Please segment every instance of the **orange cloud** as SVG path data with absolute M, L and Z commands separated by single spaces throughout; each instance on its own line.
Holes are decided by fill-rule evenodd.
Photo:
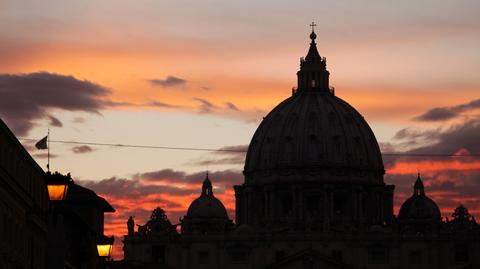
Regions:
M 408 161 L 397 161 L 392 167 L 387 169 L 387 173 L 392 174 L 410 174 L 414 171 L 420 171 L 423 173 L 427 173 L 436 172 L 444 170 L 456 170 L 463 171 L 480 170 L 480 161 L 473 160 L 467 162 L 452 158 L 448 160 L 430 160 Z

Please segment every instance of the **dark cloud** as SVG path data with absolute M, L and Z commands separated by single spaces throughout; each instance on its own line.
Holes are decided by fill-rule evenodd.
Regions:
M 203 182 L 206 176 L 206 172 L 201 172 L 193 173 L 189 174 L 182 171 L 177 171 L 170 169 L 165 169 L 161 170 L 149 172 L 138 174 L 134 177 L 138 180 L 141 180 L 145 182 L 161 182 L 184 183 L 194 183 L 198 184 Z M 214 184 L 233 186 L 235 184 L 239 184 L 243 179 L 243 175 L 240 171 L 230 170 L 224 170 L 222 171 L 209 172 L 209 177 Z
M 152 85 L 157 86 L 166 87 L 164 88 L 171 87 L 182 86 L 186 85 L 187 81 L 187 80 L 178 77 L 172 76 L 168 76 L 164 79 L 154 79 L 148 80 Z
M 208 86 L 201 86 L 200 88 L 203 90 L 208 91 L 212 90 L 212 88 Z
M 471 119 L 464 122 L 453 125 L 447 128 L 437 128 L 429 130 L 416 130 L 408 128 L 399 130 L 393 137 L 394 143 L 380 143 L 382 152 L 404 154 L 405 156 L 382 155 L 384 165 L 387 169 L 391 167 L 398 161 L 446 160 L 454 158 L 450 156 L 461 152 L 464 155 L 480 153 L 480 143 L 478 143 L 478 134 L 480 134 L 480 119 Z M 467 162 L 471 160 L 468 156 L 455 159 L 462 162 Z M 428 156 L 430 155 L 442 155 L 440 156 Z
M 155 199 L 151 199 L 150 201 L 157 204 L 162 205 L 162 207 L 170 209 L 170 210 L 174 208 L 183 208 L 183 204 L 182 206 L 181 204 L 167 199 L 161 198 L 153 198 Z
M 395 145 L 391 144 L 393 143 L 385 142 L 379 142 L 379 145 L 381 152 L 385 152 L 392 153 L 396 151 Z
M 196 97 L 195 96 L 194 100 L 200 103 L 200 111 L 203 113 L 208 113 L 213 111 L 216 107 L 214 104 L 209 101 L 208 100 Z
M 396 132 L 393 138 L 395 140 L 401 140 L 405 139 L 410 140 L 422 139 L 426 138 L 429 139 L 434 138 L 440 131 L 441 133 L 441 129 L 439 128 L 432 130 L 416 130 L 408 128 L 404 128 Z
M 76 79 L 75 77 L 45 72 L 36 72 L 38 73 L 20 74 L 0 74 L 0 114 L 17 135 L 25 135 L 34 125 L 36 120 L 45 118 L 58 125 L 59 121 L 53 120 L 52 116 L 48 114 L 49 109 L 59 109 L 73 111 L 82 111 L 94 113 L 99 113 L 99 110 L 106 106 L 105 101 L 101 99 L 109 93 L 109 90 L 102 86 L 89 81 Z
M 401 139 L 408 141 L 414 141 L 419 139 L 431 141 L 432 143 L 428 145 L 418 147 L 409 151 L 409 153 L 424 154 L 453 154 L 462 149 L 472 153 L 480 153 L 480 145 L 479 141 L 480 127 L 480 119 L 471 119 L 460 124 L 456 124 L 445 130 L 438 129 L 421 132 L 404 132 L 399 136 L 397 132 L 396 138 L 401 137 Z
M 108 100 L 103 100 L 103 104 L 104 106 L 115 107 L 133 106 L 138 106 L 137 104 L 128 102 L 120 102 Z
M 150 172 L 143 173 L 138 175 L 141 178 L 147 181 L 169 180 L 170 181 L 182 179 L 186 176 L 185 172 L 179 171 L 175 171 L 171 169 L 164 169 L 162 170 L 161 170 Z
M 221 154 L 223 155 L 227 154 L 229 155 L 233 154 L 238 155 L 245 156 L 249 146 L 248 144 L 246 144 L 242 145 L 227 146 L 220 148 L 216 151 L 211 152 L 215 154 Z
M 421 115 L 414 118 L 414 120 L 419 121 L 441 121 L 450 119 L 455 117 L 459 114 L 457 112 L 453 111 L 449 108 L 434 108 L 430 110 Z
M 148 102 L 143 105 L 150 106 L 166 108 L 177 108 L 180 106 L 172 105 L 167 103 L 156 101 L 150 101 L 152 102 Z
M 72 148 L 72 152 L 76 154 L 80 154 L 92 152 L 94 149 L 87 145 L 83 145 L 81 146 L 76 146 Z
M 244 156 L 243 158 L 238 156 L 232 156 L 234 157 L 230 157 L 215 159 L 207 159 L 194 162 L 195 165 L 202 166 L 207 167 L 205 166 L 218 165 L 243 165 L 245 160 Z
M 248 145 L 237 145 L 233 146 L 228 146 L 220 148 L 216 151 L 209 152 L 206 157 L 192 162 L 196 165 L 202 166 L 217 165 L 225 165 L 229 164 L 238 165 L 243 165 L 245 160 L 246 153 L 248 149 Z
M 33 157 L 41 159 L 47 159 L 48 157 L 48 153 L 36 153 L 32 155 L 34 156 Z M 51 159 L 59 157 L 59 155 L 55 154 L 50 154 L 49 158 Z
M 231 102 L 225 102 L 225 105 L 228 109 L 236 111 L 240 111 L 240 110 L 236 105 Z
M 100 193 L 117 198 L 134 199 L 145 197 L 152 194 L 167 194 L 181 196 L 186 196 L 191 194 L 193 190 L 167 185 L 153 185 L 147 184 L 139 179 L 129 179 L 113 177 L 108 179 L 104 179 L 100 181 L 82 181 L 79 183 Z
M 224 170 L 222 171 L 209 172 L 209 177 L 214 185 L 218 186 L 225 185 L 226 188 L 230 188 L 234 185 L 242 184 L 244 178 L 242 171 L 232 170 Z M 202 183 L 205 178 L 205 172 L 200 172 L 196 173 L 185 175 L 185 181 L 193 183 Z
M 51 115 L 48 116 L 48 117 L 50 121 L 50 126 L 59 127 L 63 127 L 63 125 L 61 121 L 55 117 Z
M 442 121 L 451 119 L 457 117 L 461 115 L 461 113 L 480 108 L 480 99 L 477 99 L 470 102 L 450 107 L 444 107 L 434 108 L 426 112 L 425 113 L 414 118 L 414 120 L 421 121 Z

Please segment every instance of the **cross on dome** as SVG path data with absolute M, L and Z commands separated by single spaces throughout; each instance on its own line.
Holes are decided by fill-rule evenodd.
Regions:
M 314 39 L 315 40 L 317 36 L 314 30 L 315 26 L 317 26 L 313 21 L 312 22 L 309 26 L 313 27 L 312 28 L 312 33 L 310 35 L 311 40 L 312 38 L 312 43 L 315 43 Z
M 312 32 L 314 32 L 314 27 L 317 26 L 314 22 L 313 20 L 312 22 L 309 26 L 313 27 L 312 28 Z

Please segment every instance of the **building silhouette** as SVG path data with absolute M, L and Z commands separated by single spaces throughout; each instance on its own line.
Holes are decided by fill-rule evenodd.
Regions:
M 69 190 L 65 200 L 55 206 L 54 212 L 50 212 L 48 240 L 48 250 L 47 269 L 54 269 L 72 268 L 81 269 L 100 269 L 104 267 L 104 263 L 103 258 L 99 257 L 97 250 L 97 240 L 104 235 L 104 213 L 111 213 L 115 212 L 114 208 L 103 198 L 99 196 L 93 191 L 74 183 L 69 186 Z
M 97 250 L 97 239 L 104 235 L 104 213 L 115 211 L 106 200 L 98 196 L 92 191 L 73 182 L 69 185 L 67 194 L 64 201 L 49 201 L 46 182 L 50 177 L 71 177 L 64 174 L 45 172 L 33 159 L 2 120 L 0 118 L 0 269 L 99 269 L 104 267 L 103 258 L 99 257 Z
M 36 268 L 41 269 L 46 268 L 48 225 L 48 212 L 49 206 L 47 190 L 44 180 L 44 172 L 33 159 L 20 143 L 2 120 L 0 118 L 0 269 L 11 269 Z
M 335 90 L 330 86 L 326 58 L 320 56 L 316 46 L 316 34 L 312 30 L 310 46 L 306 57 L 301 59 L 297 85 L 292 91 L 292 96 L 283 101 L 264 118 L 250 142 L 244 166 L 245 182 L 235 187 L 236 213 L 234 225 L 220 200 L 215 197 L 212 186 L 216 180 L 206 176 L 199 197 L 192 202 L 178 229 L 170 223 L 161 209 L 156 209 L 147 224 L 135 230 L 133 218 L 128 221 L 129 234 L 124 237 L 124 260 L 113 264 L 117 268 L 309 268 L 480 268 L 480 230 L 475 220 L 464 207 L 457 208 L 453 220 L 443 222 L 438 205 L 427 196 L 420 174 L 413 185 L 413 195 L 402 204 L 398 217 L 394 216 L 393 207 L 394 186 L 385 184 L 382 156 L 374 134 L 362 115 L 346 102 L 335 95 Z

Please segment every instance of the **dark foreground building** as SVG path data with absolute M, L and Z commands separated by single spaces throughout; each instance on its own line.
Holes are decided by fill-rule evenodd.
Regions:
M 315 42 L 316 34 L 312 31 L 310 47 L 306 57 L 301 59 L 297 87 L 292 90 L 292 96 L 281 103 L 266 116 L 252 138 L 246 158 L 244 171 L 245 179 L 243 184 L 235 187 L 236 210 L 235 225 L 230 221 L 224 206 L 214 195 L 210 178 L 205 179 L 199 198 L 193 201 L 181 223 L 181 234 L 168 220 L 162 210 L 157 209 L 148 223 L 135 232 L 133 219 L 129 220 L 129 234 L 124 237 L 124 260 L 113 265 L 117 268 L 304 268 L 308 269 L 321 268 L 480 268 L 479 227 L 464 207 L 457 208 L 452 221 L 443 222 L 439 208 L 426 194 L 420 175 L 413 185 L 412 196 L 404 202 L 397 218 L 393 213 L 394 186 L 384 184 L 385 171 L 379 146 L 373 133 L 363 116 L 347 103 L 336 96 L 329 84 L 329 72 L 326 68 L 326 59 L 318 53 Z
M 100 269 L 104 267 L 103 258 L 99 257 L 97 250 L 97 240 L 104 235 L 104 213 L 115 211 L 107 201 L 90 190 L 72 182 L 69 187 L 64 201 L 49 201 L 46 182 L 52 178 L 65 177 L 72 178 L 56 173 L 45 173 L 33 159 L 0 118 L 0 269 Z
M 1 119 L 0 122 L 0 265 L 0 269 L 46 268 L 48 226 L 47 225 L 47 213 L 49 208 L 47 190 L 44 180 L 44 172 L 32 158 Z

